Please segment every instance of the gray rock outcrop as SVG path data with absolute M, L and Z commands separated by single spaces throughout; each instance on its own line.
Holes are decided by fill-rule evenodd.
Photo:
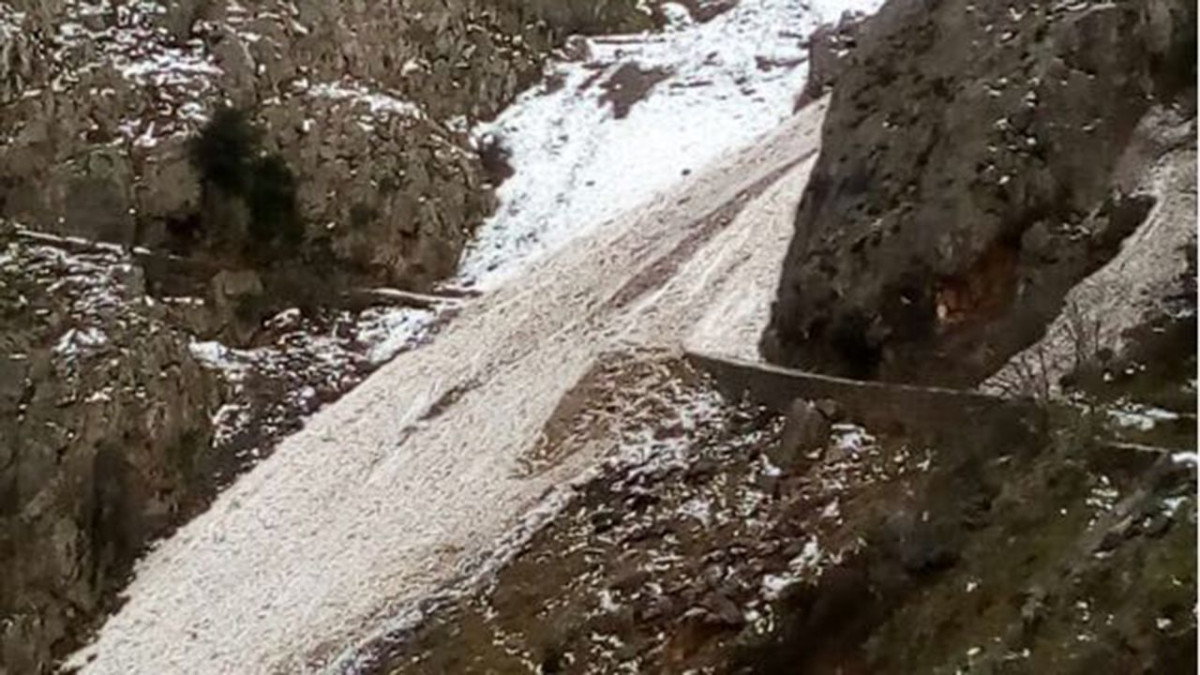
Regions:
M 850 55 L 857 45 L 860 31 L 866 19 L 865 16 L 847 11 L 841 16 L 836 24 L 826 24 L 818 28 L 809 39 L 809 71 L 804 88 L 796 100 L 794 108 L 798 110 L 825 95 L 833 86 L 840 75 L 851 62 Z
M 0 232 L 0 570 L 0 672 L 31 673 L 48 671 L 54 658 L 78 639 L 78 631 L 102 612 L 125 581 L 134 560 L 148 542 L 178 522 L 181 513 L 197 508 L 215 459 L 210 453 L 211 419 L 219 400 L 219 382 L 190 355 L 187 336 L 165 324 L 165 308 L 145 296 L 140 268 L 117 252 L 73 255 L 57 248 L 26 244 Z
M 768 451 L 767 455 L 773 464 L 779 468 L 791 471 L 802 471 L 819 458 L 819 454 L 829 441 L 831 429 L 830 421 L 816 405 L 803 399 L 795 399 L 788 410 L 778 444 Z
M 763 351 L 773 361 L 860 377 L 962 385 L 976 383 L 1040 336 L 1072 286 L 1112 258 L 1154 205 L 1153 197 L 1124 190 L 1119 171 L 1139 122 L 1156 108 L 1175 106 L 1194 119 L 1195 4 L 1176 0 L 1058 3 L 891 0 L 862 30 L 848 66 L 839 76 L 823 132 L 823 149 L 802 200 Z M 1153 166 L 1153 158 L 1145 158 L 1138 171 Z

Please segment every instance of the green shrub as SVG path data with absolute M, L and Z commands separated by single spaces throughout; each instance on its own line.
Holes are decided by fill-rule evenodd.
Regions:
M 200 174 L 204 182 L 234 195 L 243 195 L 249 187 L 252 172 L 251 167 L 260 147 L 260 135 L 250 122 L 244 111 L 231 108 L 221 108 L 216 111 L 212 118 L 191 142 L 189 149 L 191 161 Z
M 246 197 L 251 216 L 249 231 L 252 241 L 261 244 L 277 244 L 293 249 L 301 243 L 304 232 L 296 200 L 296 177 L 283 159 L 277 155 L 268 155 L 253 163 L 249 191 Z
M 190 144 L 189 151 L 192 164 L 200 173 L 203 189 L 219 191 L 221 199 L 238 199 L 245 203 L 249 213 L 244 248 L 254 257 L 268 258 L 280 248 L 293 254 L 303 241 L 304 228 L 297 201 L 297 177 L 279 154 L 267 154 L 262 147 L 262 135 L 244 111 L 231 108 L 220 108 Z M 210 213 L 201 219 L 210 221 L 217 217 Z M 204 227 L 211 232 L 213 223 L 205 221 Z

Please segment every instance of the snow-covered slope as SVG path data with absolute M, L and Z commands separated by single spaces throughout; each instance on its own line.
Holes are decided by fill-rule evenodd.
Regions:
M 692 23 L 683 7 L 677 7 L 675 24 L 663 33 L 587 40 L 587 57 L 553 67 L 543 87 L 526 93 L 495 121 L 476 131 L 499 136 L 508 148 L 516 174 L 499 188 L 500 206 L 468 248 L 460 269 L 460 283 L 490 288 L 518 273 L 530 258 L 561 246 L 564 242 L 639 205 L 729 149 L 740 148 L 788 118 L 808 71 L 805 39 L 819 24 L 836 21 L 843 11 L 873 12 L 882 0 L 757 0 L 744 2 L 706 23 Z M 630 106 L 627 111 L 618 111 L 614 98 Z M 637 93 L 652 82 L 651 88 L 640 98 Z
M 665 191 L 642 208 L 537 263 L 519 283 L 508 284 L 469 306 L 428 346 L 401 355 L 344 398 L 316 415 L 304 430 L 284 441 L 277 452 L 227 490 L 211 509 L 164 542 L 140 564 L 125 606 L 102 629 L 96 642 L 73 659 L 88 673 L 170 672 L 213 673 L 305 672 L 323 669 L 358 638 L 488 554 L 493 544 L 550 490 L 568 482 L 601 452 L 614 449 L 611 438 L 594 439 L 587 448 L 541 474 L 523 475 L 520 462 L 563 397 L 603 354 L 630 341 L 651 307 L 661 332 L 655 342 L 680 344 L 699 308 L 722 304 L 708 292 L 656 294 L 674 271 L 692 259 L 708 260 L 709 273 L 736 287 L 737 269 L 758 270 L 756 262 L 708 248 L 751 239 L 760 219 L 731 217 L 722 227 L 749 228 L 741 237 L 712 238 L 714 218 L 742 196 L 750 209 L 754 195 L 812 155 L 822 110 L 814 107 L 750 150 L 730 155 L 679 190 Z
M 501 190 L 501 211 L 489 222 L 462 268 L 462 281 L 488 288 L 426 346 L 401 355 L 282 444 L 276 453 L 226 491 L 212 508 L 155 549 L 139 566 L 125 605 L 72 661 L 87 673 L 172 672 L 207 673 L 311 672 L 326 669 L 361 639 L 448 581 L 486 561 L 492 547 L 530 511 L 619 442 L 603 436 L 542 474 L 523 473 L 520 463 L 563 398 L 610 350 L 644 346 L 677 349 L 686 341 L 735 355 L 752 354 L 792 216 L 819 140 L 823 103 L 788 119 L 792 95 L 802 87 L 801 38 L 821 19 L 835 19 L 841 4 L 811 7 L 793 0 L 750 1 L 706 24 L 680 26 L 665 35 L 591 42 L 601 67 L 563 66 L 564 87 L 527 97 L 497 122 L 511 146 L 516 174 Z M 579 90 L 587 72 L 614 75 L 622 58 L 671 72 L 621 118 L 599 100 L 600 84 Z

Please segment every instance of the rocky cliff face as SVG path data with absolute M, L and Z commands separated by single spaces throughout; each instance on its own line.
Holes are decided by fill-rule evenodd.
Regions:
M 977 382 L 1036 339 L 1061 308 L 1063 297 L 1073 285 L 1109 260 L 1157 203 L 1136 186 L 1169 150 L 1163 144 L 1135 142 L 1135 131 L 1147 116 L 1162 118 L 1168 108 L 1185 130 L 1195 117 L 1190 86 L 1194 81 L 1196 13 L 1192 3 L 1169 1 L 1101 3 L 972 3 L 965 0 L 893 0 L 859 33 L 856 50 L 839 78 L 823 132 L 823 150 L 796 216 L 796 228 L 763 347 L 770 360 L 863 377 L 961 384 Z M 1190 142 L 1183 132 L 1173 147 Z
M 47 670 L 54 655 L 70 645 L 80 624 L 101 611 L 124 581 L 134 559 L 151 537 L 159 535 L 193 504 L 215 458 L 210 452 L 211 418 L 219 397 L 218 381 L 189 354 L 187 336 L 165 324 L 165 307 L 145 296 L 141 270 L 117 251 L 73 255 L 60 249 L 20 242 L 0 231 L 0 570 L 0 672 L 25 673 Z
M 0 6 L 0 213 L 50 231 L 150 246 L 163 243 L 172 230 L 187 229 L 200 208 L 200 180 L 187 160 L 186 144 L 217 106 L 227 104 L 250 111 L 264 130 L 266 149 L 280 154 L 298 177 L 298 199 L 310 239 L 328 235 L 337 258 L 377 281 L 420 288 L 452 272 L 465 238 L 492 205 L 482 169 L 465 133 L 471 123 L 494 114 L 538 74 L 542 61 L 567 31 L 642 26 L 651 20 L 629 0 L 555 3 L 517 0 L 403 1 L 376 3 L 285 1 L 245 4 L 222 0 L 128 3 L 85 0 L 13 0 Z

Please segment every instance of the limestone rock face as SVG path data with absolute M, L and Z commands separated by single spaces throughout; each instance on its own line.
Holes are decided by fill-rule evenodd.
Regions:
M 1109 260 L 1154 205 L 1154 198 L 1128 191 L 1117 167 L 1151 168 L 1154 158 L 1127 161 L 1132 137 L 1140 121 L 1156 107 L 1175 105 L 1192 118 L 1196 19 L 1195 4 L 1176 0 L 1061 3 L 892 0 L 862 28 L 848 65 L 838 78 L 823 132 L 823 149 L 802 200 L 763 351 L 773 361 L 854 376 L 951 384 L 974 384 L 1035 339 L 1058 311 L 1069 288 Z
M 0 232 L 0 570 L 0 672 L 27 673 L 48 671 L 54 657 L 75 638 L 82 619 L 100 614 L 102 601 L 123 584 L 141 548 L 179 519 L 177 513 L 190 509 L 211 468 L 211 417 L 217 406 L 220 384 L 190 354 L 186 336 L 164 324 L 164 308 L 145 297 L 140 268 L 118 253 L 69 254 L 59 249 L 21 243 Z
M 184 220 L 199 209 L 199 180 L 187 162 L 186 144 L 219 104 L 248 109 L 264 132 L 266 149 L 280 154 L 299 178 L 299 199 L 310 237 L 330 236 L 337 258 L 381 283 L 420 288 L 452 272 L 467 236 L 493 205 L 488 183 L 465 132 L 473 122 L 493 116 L 540 73 L 541 63 L 569 31 L 641 27 L 651 19 L 630 0 L 547 2 L 536 0 L 392 0 L 385 2 L 287 0 L 247 3 L 219 0 L 161 1 L 117 4 L 70 0 L 11 0 L 0 7 L 0 212 L 39 229 L 122 243 L 158 244 L 167 225 Z

